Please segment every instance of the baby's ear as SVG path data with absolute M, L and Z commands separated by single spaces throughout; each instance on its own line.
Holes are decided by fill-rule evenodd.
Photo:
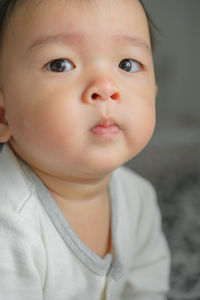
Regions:
M 0 143 L 4 143 L 9 141 L 11 136 L 8 124 L 5 118 L 5 108 L 4 104 L 2 91 L 0 89 Z

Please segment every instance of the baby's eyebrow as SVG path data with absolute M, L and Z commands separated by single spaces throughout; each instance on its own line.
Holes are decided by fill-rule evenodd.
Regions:
M 127 43 L 136 47 L 140 47 L 148 51 L 151 51 L 151 48 L 149 44 L 145 41 L 139 37 L 136 37 L 128 35 L 116 35 L 115 37 L 116 41 L 123 42 Z
M 62 33 L 58 33 L 50 35 L 44 35 L 40 37 L 33 41 L 26 51 L 27 52 L 28 52 L 34 48 L 44 45 L 49 44 L 54 44 L 59 42 L 63 42 L 65 43 L 69 42 L 78 43 L 82 43 L 87 40 L 87 34 L 77 33 L 72 33 L 60 32 Z M 132 45 L 136 47 L 140 47 L 148 51 L 151 51 L 151 48 L 149 44 L 145 41 L 139 37 L 135 37 L 130 35 L 122 35 L 117 35 L 111 36 L 109 37 L 118 44 L 121 43 L 126 43 Z
M 60 33 L 45 35 L 42 36 L 33 41 L 26 51 L 26 53 L 37 47 L 42 46 L 48 44 L 55 44 L 59 42 L 63 42 L 66 43 L 70 41 L 72 41 L 80 43 L 83 41 L 83 35 L 79 33 L 70 33 L 62 32 Z

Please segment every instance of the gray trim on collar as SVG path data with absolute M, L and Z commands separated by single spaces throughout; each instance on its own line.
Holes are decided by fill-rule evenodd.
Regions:
M 107 254 L 103 259 L 97 255 L 83 243 L 73 230 L 62 213 L 60 209 L 52 197 L 50 193 L 46 187 L 42 182 L 33 172 L 29 166 L 23 161 L 19 160 L 23 170 L 31 182 L 35 184 L 38 195 L 44 207 L 52 222 L 66 243 L 78 258 L 91 270 L 99 276 L 103 276 L 109 272 L 115 280 L 120 279 L 124 272 L 123 264 L 120 261 L 119 250 L 117 247 L 117 235 L 116 231 L 117 227 L 117 204 L 118 200 L 116 188 L 115 176 L 113 175 L 109 185 L 110 196 L 111 200 L 111 217 L 113 252 L 113 262 L 112 259 L 112 254 Z

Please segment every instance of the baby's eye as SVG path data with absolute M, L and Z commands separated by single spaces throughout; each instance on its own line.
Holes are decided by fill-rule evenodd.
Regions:
M 123 59 L 119 64 L 119 68 L 123 70 L 124 71 L 133 73 L 136 72 L 140 71 L 142 69 L 142 65 L 138 62 L 136 60 L 130 59 Z
M 56 59 L 58 60 L 54 60 L 47 64 L 47 68 L 49 71 L 56 72 L 68 72 L 75 68 L 74 64 L 69 60 L 65 59 Z

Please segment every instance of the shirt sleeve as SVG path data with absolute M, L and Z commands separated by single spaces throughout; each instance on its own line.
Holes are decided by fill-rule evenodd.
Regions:
M 143 200 L 138 225 L 136 243 L 136 250 L 134 254 L 133 262 L 129 272 L 123 294 L 121 299 L 126 300 L 162 300 L 166 299 L 167 292 L 169 291 L 170 259 L 170 252 L 166 240 L 162 231 L 160 210 L 157 204 L 156 194 L 153 187 L 148 182 L 147 187 Z
M 45 252 L 43 244 L 35 230 L 30 225 L 20 214 L 9 211 L 0 211 L 0 299 L 5 300 L 43 300 L 42 291 L 45 280 L 45 268 L 46 264 L 45 257 Z

